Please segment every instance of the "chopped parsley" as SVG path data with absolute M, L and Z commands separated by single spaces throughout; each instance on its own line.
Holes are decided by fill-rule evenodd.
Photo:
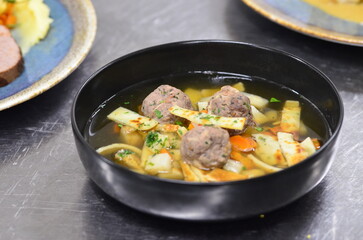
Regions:
M 276 98 L 272 97 L 271 99 L 270 97 L 270 102 L 273 103 L 281 102 L 282 101 Z
M 183 126 L 183 123 L 180 121 L 175 121 L 175 124 L 181 126 Z
M 153 146 L 158 140 L 158 133 L 154 132 L 149 132 L 149 133 L 146 138 L 146 146 L 149 147 Z
M 162 115 L 160 110 L 155 109 L 154 112 L 157 118 L 159 119 L 163 117 L 163 115 Z
M 127 101 L 123 103 L 125 104 L 126 105 L 127 105 L 131 103 Z
M 260 132 L 261 132 L 265 129 L 264 128 L 260 127 L 255 127 L 255 131 L 256 130 Z
M 204 115 L 206 116 L 201 116 L 200 119 L 204 119 L 209 120 L 214 118 L 215 117 L 208 115 Z
M 123 150 L 118 151 L 117 155 L 122 158 L 124 158 L 126 156 L 135 153 L 133 151 L 126 149 L 121 149 Z

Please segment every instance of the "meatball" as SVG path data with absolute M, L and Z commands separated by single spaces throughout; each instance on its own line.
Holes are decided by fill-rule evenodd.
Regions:
M 198 126 L 188 132 L 183 136 L 181 146 L 181 155 L 183 160 L 187 163 L 191 164 L 196 167 L 207 170 L 212 169 L 218 167 L 222 167 L 227 161 L 231 152 L 231 145 L 229 141 L 229 135 L 227 131 L 221 128 L 208 126 Z
M 141 110 L 145 116 L 152 118 L 156 120 L 160 123 L 170 123 L 174 124 L 176 120 L 177 121 L 182 119 L 170 113 L 168 109 L 174 105 L 184 108 L 188 109 L 193 110 L 191 101 L 187 95 L 180 90 L 171 86 L 167 85 L 161 85 L 146 97 L 143 102 Z
M 246 117 L 246 123 L 244 128 L 242 131 L 236 130 L 231 130 L 228 132 L 232 135 L 240 134 L 244 132 L 248 126 L 254 126 L 256 125 L 253 119 L 253 116 L 251 112 L 250 102 L 249 98 L 242 93 L 236 89 L 230 86 L 223 86 L 220 91 L 216 92 L 211 98 L 208 103 L 207 109 L 208 113 L 226 117 Z

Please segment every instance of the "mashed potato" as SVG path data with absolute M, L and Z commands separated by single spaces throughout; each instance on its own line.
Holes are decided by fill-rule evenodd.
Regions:
M 50 17 L 50 10 L 48 6 L 41 0 L 32 0 L 30 1 L 19 1 L 15 4 L 14 9 L 14 14 L 17 18 L 17 22 L 16 26 L 13 31 L 14 31 L 17 41 L 21 49 L 23 54 L 27 53 L 31 47 L 38 43 L 41 40 L 46 37 L 50 27 L 50 25 L 53 21 Z

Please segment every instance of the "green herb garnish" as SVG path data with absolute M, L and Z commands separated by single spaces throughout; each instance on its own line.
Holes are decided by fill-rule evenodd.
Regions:
M 282 101 L 276 98 L 272 97 L 271 99 L 270 97 L 270 102 L 275 103 L 280 102 Z
M 214 118 L 214 116 L 206 115 L 203 116 L 199 118 L 202 119 L 204 119 L 209 120 Z
M 152 145 L 158 141 L 158 133 L 154 132 L 149 132 L 149 133 L 146 138 L 146 145 L 147 147 L 151 147 Z
M 133 153 L 135 153 L 130 150 L 126 149 L 121 149 L 123 150 L 120 150 L 117 154 L 119 157 L 124 158 L 124 157 Z
M 175 124 L 181 126 L 183 126 L 183 123 L 180 121 L 175 121 Z
M 130 104 L 130 102 L 124 102 L 125 106 L 126 105 Z
M 163 115 L 162 115 L 160 110 L 155 109 L 154 112 L 157 118 L 159 119 L 163 117 Z
M 256 130 L 260 132 L 261 132 L 265 129 L 264 128 L 260 127 L 255 127 L 255 131 Z

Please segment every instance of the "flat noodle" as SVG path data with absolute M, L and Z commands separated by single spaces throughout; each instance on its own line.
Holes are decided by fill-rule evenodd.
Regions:
M 140 156 L 142 155 L 142 151 L 138 148 L 131 145 L 118 143 L 114 143 L 116 144 L 111 144 L 97 149 L 96 151 L 100 154 L 102 155 L 106 155 L 114 153 L 118 151 L 118 150 L 125 149 L 129 150 L 136 153 L 136 154 Z
M 272 173 L 277 172 L 283 170 L 282 168 L 278 168 L 267 164 L 257 158 L 251 154 L 248 154 L 247 157 L 252 160 L 254 164 L 258 167 L 262 169 L 266 172 L 268 173 Z
M 289 133 L 281 132 L 276 133 L 278 137 L 278 141 L 281 147 L 282 152 L 289 166 L 295 165 L 303 160 L 308 157 L 308 153 L 303 149 L 299 142 L 295 141 L 293 138 L 293 134 Z
M 191 170 L 190 166 L 182 161 L 180 161 L 180 165 L 184 176 L 184 180 L 186 181 L 195 182 L 201 182 L 201 179 Z
M 156 120 L 143 116 L 135 112 L 125 108 L 121 107 L 119 107 L 107 116 L 107 118 L 115 122 L 129 126 L 135 128 L 139 130 L 149 130 L 155 127 L 158 123 Z
M 233 181 L 244 180 L 248 178 L 247 175 L 243 175 L 235 173 L 221 169 L 217 168 L 204 175 L 205 180 L 209 182 L 229 181 Z
M 186 119 L 194 123 L 204 125 L 209 125 L 218 126 L 224 128 L 232 129 L 241 130 L 243 129 L 246 121 L 246 118 L 242 117 L 223 117 L 215 115 L 200 112 L 182 108 L 177 106 L 172 106 L 169 110 L 172 114 Z
M 286 101 L 282 111 L 281 120 L 280 126 L 283 132 L 288 132 L 297 134 L 298 132 L 299 134 L 300 126 L 300 120 L 301 108 L 299 102 L 297 101 L 287 100 L 289 101 Z

